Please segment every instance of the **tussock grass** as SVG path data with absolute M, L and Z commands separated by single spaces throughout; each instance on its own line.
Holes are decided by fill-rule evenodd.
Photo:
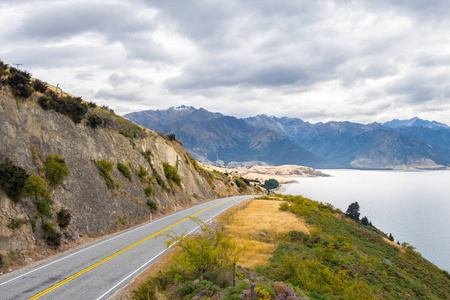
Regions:
M 279 207 L 282 202 L 273 200 L 254 200 L 234 209 L 223 215 L 220 219 L 224 224 L 225 230 L 225 235 L 243 243 L 254 243 L 254 245 L 245 251 L 239 261 L 240 265 L 246 267 L 252 267 L 269 264 L 269 259 L 273 254 L 276 248 L 280 242 L 284 241 L 289 231 L 293 230 L 305 232 L 309 235 L 309 229 L 305 222 L 290 212 L 280 211 Z

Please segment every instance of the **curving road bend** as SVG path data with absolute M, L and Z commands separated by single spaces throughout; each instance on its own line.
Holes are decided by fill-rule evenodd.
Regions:
M 199 226 L 188 218 L 193 216 L 208 221 L 237 204 L 255 196 L 238 196 L 213 200 L 167 216 L 113 236 L 109 238 L 79 249 L 63 254 L 43 263 L 22 269 L 0 276 L 0 300 L 15 299 L 92 299 L 97 300 L 106 299 L 128 284 L 139 274 L 166 252 L 164 241 L 168 239 L 164 236 L 156 237 L 161 233 L 172 230 L 178 233 L 195 231 Z

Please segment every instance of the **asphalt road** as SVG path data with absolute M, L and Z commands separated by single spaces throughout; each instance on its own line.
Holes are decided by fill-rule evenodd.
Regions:
M 83 299 L 106 299 L 128 284 L 139 274 L 158 259 L 166 250 L 164 242 L 167 238 L 163 236 L 156 237 L 161 233 L 172 230 L 178 233 L 195 231 L 199 225 L 187 218 L 194 216 L 206 221 L 211 219 L 244 200 L 254 197 L 252 196 L 239 196 L 213 200 L 170 215 L 118 234 L 85 247 L 70 251 L 45 262 L 0 276 L 0 300 L 13 299 Z

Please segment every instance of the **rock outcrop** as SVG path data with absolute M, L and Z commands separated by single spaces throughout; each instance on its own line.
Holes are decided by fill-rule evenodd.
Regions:
M 78 125 L 68 117 L 52 110 L 45 110 L 36 102 L 38 94 L 34 94 L 29 98 L 14 97 L 9 86 L 0 89 L 0 163 L 8 159 L 31 174 L 43 176 L 43 166 L 48 155 L 61 155 L 70 172 L 61 185 L 49 188 L 49 196 L 53 203 L 51 213 L 53 217 L 42 217 L 38 212 L 34 197 L 26 196 L 17 202 L 12 201 L 0 187 L 0 254 L 5 257 L 12 253 L 37 250 L 48 247 L 43 241 L 42 221 L 50 221 L 57 229 L 56 214 L 62 208 L 69 210 L 71 221 L 67 228 L 55 230 L 62 233 L 63 244 L 70 240 L 75 241 L 90 234 L 104 234 L 116 229 L 120 225 L 149 215 L 151 209 L 147 204 L 148 200 L 157 203 L 159 213 L 167 213 L 181 206 L 185 206 L 216 197 L 240 193 L 235 186 L 226 184 L 200 168 L 186 152 L 178 140 L 144 129 L 133 139 L 106 126 L 94 128 L 86 124 L 89 111 Z M 114 187 L 109 189 L 95 162 L 103 160 L 114 165 L 109 174 L 114 182 Z M 175 168 L 181 180 L 178 185 L 165 177 L 163 163 L 167 163 Z M 117 163 L 125 164 L 131 171 L 131 181 L 118 170 Z M 113 115 L 121 121 L 132 123 L 123 118 Z M 19 226 L 11 226 L 13 221 L 18 222 Z M 150 192 L 145 190 L 150 186 Z

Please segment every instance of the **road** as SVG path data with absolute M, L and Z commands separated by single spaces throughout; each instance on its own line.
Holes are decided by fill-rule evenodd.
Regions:
M 188 218 L 194 216 L 206 221 L 211 219 L 244 200 L 252 198 L 254 196 L 239 196 L 213 200 L 170 215 L 118 234 L 85 247 L 70 251 L 32 267 L 28 267 L 0 276 L 0 300 L 13 299 L 84 299 L 106 299 L 128 284 L 139 274 L 166 252 L 164 242 L 167 238 L 158 234 L 172 230 L 178 233 L 195 231 L 199 225 Z

